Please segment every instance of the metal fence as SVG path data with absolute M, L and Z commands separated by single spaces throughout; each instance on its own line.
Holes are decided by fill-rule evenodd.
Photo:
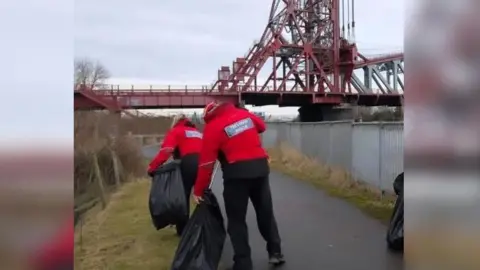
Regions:
M 355 123 L 349 122 L 322 122 L 318 123 L 274 122 L 268 123 L 268 129 L 263 135 L 263 143 L 265 147 L 273 147 L 279 143 L 286 143 L 308 156 L 330 165 L 340 167 L 351 173 L 355 178 L 385 191 L 393 191 L 392 183 L 395 177 L 403 171 L 403 122 L 387 122 Z

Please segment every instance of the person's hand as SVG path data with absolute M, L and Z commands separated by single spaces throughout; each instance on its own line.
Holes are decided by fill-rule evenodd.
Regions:
M 203 198 L 201 196 L 197 196 L 193 194 L 192 196 L 195 203 L 196 204 L 198 205 L 199 204 L 203 201 Z

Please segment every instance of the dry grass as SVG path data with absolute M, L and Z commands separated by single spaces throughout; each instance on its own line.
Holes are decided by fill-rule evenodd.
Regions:
M 305 181 L 325 191 L 330 195 L 344 199 L 353 204 L 371 216 L 383 222 L 388 222 L 392 213 L 395 199 L 393 195 L 383 195 L 380 191 L 352 179 L 345 171 L 338 169 L 329 167 L 313 159 L 307 157 L 285 144 L 282 144 L 275 148 L 269 149 L 269 153 L 271 158 L 271 164 L 272 168 L 300 180 Z
M 157 232 L 152 224 L 148 208 L 148 201 L 150 181 L 132 181 L 145 174 L 146 166 L 145 161 L 138 143 L 126 136 L 120 136 L 128 131 L 135 133 L 155 133 L 170 126 L 170 119 L 159 117 L 147 117 L 131 119 L 122 119 L 104 112 L 75 112 L 75 199 L 76 213 L 81 221 L 76 225 L 75 240 L 75 269 L 95 270 L 114 269 L 154 269 L 158 270 L 169 269 L 178 241 L 175 230 L 168 228 Z M 102 178 L 105 193 L 101 192 L 94 180 L 93 169 L 93 153 L 97 156 Z M 117 189 L 112 156 L 116 156 L 119 164 L 120 172 L 120 184 Z M 99 194 L 106 195 L 108 202 L 106 208 L 102 210 L 100 204 L 96 204 Z M 114 132 L 117 127 L 121 127 L 119 133 Z
M 120 190 L 113 194 L 106 209 L 102 211 L 97 207 L 84 214 L 84 221 L 77 225 L 75 236 L 75 269 L 86 270 L 106 269 L 123 270 L 135 270 L 139 269 L 146 270 L 168 270 L 179 240 L 174 229 L 168 228 L 159 231 L 155 230 L 152 224 L 148 208 L 148 200 L 150 181 L 142 180 L 125 184 Z

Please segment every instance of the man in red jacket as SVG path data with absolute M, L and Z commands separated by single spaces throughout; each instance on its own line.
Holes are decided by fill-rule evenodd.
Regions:
M 268 155 L 262 146 L 259 134 L 265 131 L 266 127 L 264 122 L 260 118 L 244 109 L 236 108 L 233 104 L 227 103 L 222 104 L 213 102 L 205 106 L 204 117 L 205 124 L 202 150 L 200 156 L 200 162 L 198 174 L 194 189 L 194 199 L 197 203 L 201 203 L 204 190 L 209 186 L 215 163 L 218 158 L 222 168 L 224 181 L 224 199 L 226 212 L 228 220 L 228 230 L 234 251 L 234 270 L 253 270 L 246 220 L 246 215 L 249 198 L 255 209 L 259 231 L 267 243 L 267 249 L 269 256 L 269 262 L 274 265 L 279 265 L 285 262 L 281 249 L 281 242 L 274 214 L 269 181 L 269 171 Z
M 193 185 L 197 176 L 199 155 L 202 144 L 202 134 L 197 130 L 196 126 L 183 115 L 179 115 L 174 119 L 172 127 L 166 135 L 159 151 L 155 158 L 150 162 L 148 170 L 148 174 L 153 177 L 157 168 L 165 163 L 169 158 L 172 155 L 174 159 L 181 159 L 181 165 L 180 165 L 183 183 L 185 190 L 185 197 L 187 201 L 188 211 L 190 204 L 189 200 Z M 186 225 L 186 224 L 176 224 L 177 235 L 181 235 Z

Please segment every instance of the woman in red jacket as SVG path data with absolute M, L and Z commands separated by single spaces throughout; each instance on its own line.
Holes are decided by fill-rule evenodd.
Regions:
M 181 164 L 180 166 L 181 170 L 183 183 L 185 190 L 185 196 L 188 209 L 190 205 L 189 200 L 192 188 L 195 182 L 197 176 L 199 155 L 202 144 L 202 133 L 200 133 L 194 124 L 184 115 L 179 115 L 174 119 L 172 127 L 166 135 L 159 151 L 155 158 L 150 162 L 148 170 L 148 175 L 153 176 L 156 169 L 165 163 L 171 155 L 175 159 L 181 159 Z M 177 234 L 181 235 L 186 225 L 187 224 L 176 224 Z

